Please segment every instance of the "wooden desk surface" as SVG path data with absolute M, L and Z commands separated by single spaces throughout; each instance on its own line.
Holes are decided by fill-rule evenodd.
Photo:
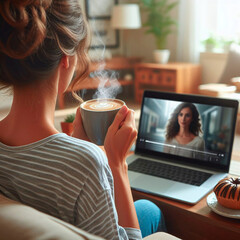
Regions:
M 172 200 L 148 194 L 134 190 L 132 190 L 133 194 L 134 200 L 141 199 L 147 199 L 153 202 L 160 207 L 165 217 L 168 232 L 182 239 L 190 240 L 198 240 L 203 239 L 212 240 L 219 240 L 223 239 L 230 240 L 240 239 L 240 219 L 232 219 L 221 216 L 213 212 L 207 205 L 205 197 L 199 202 L 195 205 L 190 205 Z

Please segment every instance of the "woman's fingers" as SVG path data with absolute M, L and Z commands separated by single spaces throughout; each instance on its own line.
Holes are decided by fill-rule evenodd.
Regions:
M 125 118 L 126 118 L 129 111 L 129 108 L 128 110 L 127 106 L 124 105 L 119 111 L 116 116 L 111 126 L 110 127 L 112 133 L 116 133 L 118 130 L 122 125 L 125 120 Z
M 80 108 L 77 108 L 76 114 L 73 124 L 73 128 L 74 128 L 72 136 L 74 137 L 88 141 L 89 141 L 89 139 L 86 134 L 84 129 L 82 120 Z
M 130 149 L 133 143 L 136 139 L 137 135 L 137 131 L 135 121 L 135 112 L 132 110 L 130 110 L 126 118 L 122 127 L 124 132 L 124 136 L 125 135 L 129 137 L 125 140 L 127 144 L 126 145 L 127 149 Z
M 135 112 L 133 110 L 129 110 L 129 111 L 126 117 L 124 122 L 125 124 L 133 127 L 136 128 L 135 119 Z
M 74 122 L 74 125 L 78 122 L 80 121 L 81 123 L 81 114 L 80 109 L 78 106 L 75 117 L 73 124 Z
M 82 124 L 82 120 L 81 115 L 80 108 L 77 108 L 77 109 L 74 121 L 73 122 L 74 129 L 80 128 L 78 127 L 80 126 L 81 128 Z
M 123 161 L 124 162 L 126 156 L 134 141 L 136 140 L 137 132 L 135 124 L 135 119 L 134 115 L 135 115 L 134 111 L 130 110 L 127 107 L 127 114 L 122 114 L 123 112 L 118 115 L 111 126 L 110 127 L 107 134 L 104 145 L 105 148 L 110 161 L 111 161 L 112 158 L 114 160 L 114 164 L 119 164 Z M 117 162 L 116 163 L 116 159 L 121 159 L 120 162 Z

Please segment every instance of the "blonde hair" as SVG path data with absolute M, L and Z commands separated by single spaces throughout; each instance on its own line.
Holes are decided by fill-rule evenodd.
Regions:
M 89 60 L 87 55 L 88 39 L 88 27 L 80 6 L 79 0 L 6 0 L 0 2 L 0 27 L 1 31 L 0 42 L 0 81 L 3 87 L 18 86 L 24 86 L 43 79 L 51 74 L 55 70 L 64 54 L 71 56 L 76 54 L 78 59 L 78 66 L 76 70 L 75 78 L 71 84 L 71 90 L 77 82 L 85 78 L 89 72 Z

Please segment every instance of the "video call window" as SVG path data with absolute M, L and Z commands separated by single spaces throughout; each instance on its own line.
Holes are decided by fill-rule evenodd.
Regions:
M 205 161 L 214 161 L 223 163 L 227 160 L 227 156 L 230 151 L 230 135 L 232 131 L 232 121 L 234 114 L 234 110 L 229 107 L 213 106 L 205 104 L 196 104 L 165 100 L 146 98 L 142 109 L 143 113 L 141 121 L 141 126 L 139 131 L 140 141 L 144 142 L 146 149 L 162 152 Z M 191 134 L 190 138 L 185 144 L 179 136 L 180 128 L 189 128 Z

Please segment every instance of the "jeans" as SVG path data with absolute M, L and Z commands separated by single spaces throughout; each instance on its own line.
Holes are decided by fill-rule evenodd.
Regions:
M 135 208 L 136 210 L 142 236 L 143 238 L 147 236 L 156 232 L 166 232 L 166 228 L 163 214 L 162 213 L 158 206 L 157 206 L 153 203 L 152 202 L 147 200 L 142 199 L 134 202 Z

